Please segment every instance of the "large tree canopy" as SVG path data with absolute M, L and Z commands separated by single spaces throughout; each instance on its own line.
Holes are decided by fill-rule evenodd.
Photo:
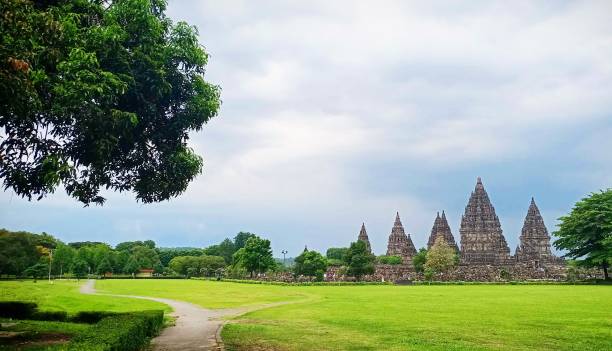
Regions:
M 591 194 L 591 195 L 576 203 L 570 214 L 560 218 L 561 222 L 558 226 L 558 230 L 553 234 L 559 238 L 553 243 L 557 249 L 569 250 L 565 256 L 578 259 L 583 265 L 602 268 L 606 279 L 608 279 L 608 269 L 612 261 L 612 189 Z
M 61 0 L 49 1 L 5 0 L 0 3 L 0 160 L 0 173 L 5 189 L 11 189 L 21 197 L 41 199 L 62 184 L 71 196 L 86 204 L 102 204 L 105 199 L 99 194 L 102 188 L 134 192 L 137 199 L 146 203 L 165 200 L 181 194 L 193 178 L 201 172 L 203 160 L 187 146 L 190 131 L 198 130 L 217 113 L 220 105 L 219 88 L 204 81 L 203 76 L 208 55 L 197 41 L 197 29 L 181 21 L 175 24 L 165 16 L 166 1 L 162 0 Z

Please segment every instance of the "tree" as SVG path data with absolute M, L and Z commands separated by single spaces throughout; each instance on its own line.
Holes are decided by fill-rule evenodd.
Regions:
M 204 254 L 214 256 L 219 256 L 224 257 L 227 264 L 231 264 L 233 254 L 237 251 L 236 246 L 232 240 L 225 238 L 221 243 L 214 245 L 208 247 L 203 250 Z M 244 245 L 242 243 L 242 248 Z M 242 239 L 239 240 L 242 242 Z
M 394 265 L 398 265 L 402 263 L 402 258 L 399 256 L 392 255 L 390 256 L 386 256 L 385 255 L 377 257 L 377 261 L 381 264 Z
M 144 268 L 151 269 L 155 266 L 160 263 L 159 257 L 156 250 L 152 249 L 147 246 L 136 246 L 131 249 L 131 257 L 135 259 L 139 267 L 140 268 Z
M 248 232 L 239 232 L 234 238 L 234 252 L 244 247 L 245 247 L 247 241 L 251 238 L 256 237 L 256 235 L 252 233 Z
M 598 267 L 603 270 L 605 279 L 609 279 L 608 269 L 612 261 L 612 188 L 598 193 L 593 193 L 589 196 L 576 203 L 570 214 L 561 217 L 557 232 L 552 233 L 558 238 L 553 244 L 558 249 L 569 250 L 564 256 L 580 260 L 581 265 L 588 267 Z
M 413 258 L 413 265 L 415 269 L 416 272 L 420 273 L 424 272 L 424 266 L 427 260 L 427 249 L 423 248 L 420 248 L 418 252 Z
M 126 264 L 123 268 L 123 272 L 129 274 L 133 274 L 137 273 L 140 269 L 141 268 L 134 256 L 131 256 L 128 260 Z
M 25 269 L 34 265 L 39 262 L 40 254 L 39 250 L 37 249 L 38 243 L 34 234 L 26 232 L 12 232 L 4 229 L 0 229 L 0 255 L 4 258 L 0 263 L 0 274 L 21 275 Z
M 347 264 L 347 273 L 352 276 L 353 276 L 359 281 L 363 275 L 372 274 L 375 269 L 374 264 L 376 257 L 372 254 L 368 252 L 366 244 L 363 241 L 359 240 L 356 242 L 352 242 L 345 255 L 344 260 Z
M 327 268 L 328 263 L 326 258 L 319 253 L 315 251 L 305 251 L 294 259 L 294 274 L 297 276 L 302 275 L 312 277 L 316 277 L 316 281 L 322 281 Z
M 76 254 L 76 250 L 70 246 L 63 244 L 59 244 L 53 254 L 53 261 L 54 271 L 59 273 L 60 277 L 63 276 L 64 271 L 70 271 L 74 258 Z
M 441 273 L 446 271 L 454 265 L 456 261 L 455 259 L 456 253 L 455 249 L 448 244 L 442 237 L 438 237 L 431 248 L 427 251 L 426 260 L 424 267 L 425 271 L 430 271 L 436 273 Z
M 270 241 L 256 236 L 252 236 L 246 241 L 245 246 L 236 252 L 233 257 L 234 264 L 244 267 L 250 274 L 251 279 L 255 273 L 262 273 L 276 265 L 272 255 L 272 250 L 270 246 Z
M 184 192 L 189 182 L 201 172 L 203 160 L 187 146 L 190 131 L 199 130 L 216 115 L 220 105 L 219 88 L 206 82 L 203 78 L 208 56 L 198 41 L 197 29 L 184 22 L 173 23 L 165 14 L 167 3 L 163 0 L 49 1 L 4 0 L 0 3 L 2 44 L 0 48 L 0 129 L 3 136 L 0 146 L 0 173 L 5 189 L 12 189 L 18 196 L 41 199 L 62 184 L 69 195 L 85 204 L 103 204 L 105 200 L 100 194 L 100 189 L 106 188 L 119 191 L 133 191 L 139 201 L 147 203 L 170 199 Z
M 343 260 L 344 260 L 345 257 L 348 250 L 348 248 L 328 248 L 326 252 L 326 256 L 328 259 Z
M 24 270 L 23 275 L 28 277 L 32 277 L 35 282 L 37 279 L 46 275 L 48 271 L 48 265 L 44 263 L 37 263 L 33 265 Z
M 89 271 L 89 267 L 86 261 L 85 261 L 81 259 L 77 258 L 74 263 L 72 269 L 74 274 L 77 278 L 77 280 L 86 276 L 86 275 Z
M 212 276 L 220 268 L 225 267 L 225 260 L 219 256 L 212 256 L 205 255 L 201 256 L 179 256 L 172 259 L 169 263 L 169 268 L 176 273 L 189 276 L 195 276 L 199 275 L 204 276 Z
M 113 268 L 108 258 L 106 258 L 102 260 L 97 267 L 97 273 L 101 275 L 103 275 L 108 272 L 113 272 Z

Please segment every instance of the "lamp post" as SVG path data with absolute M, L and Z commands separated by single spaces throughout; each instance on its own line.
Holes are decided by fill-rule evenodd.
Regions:
M 52 263 L 53 253 L 53 249 L 49 248 L 49 262 L 48 277 L 49 283 L 52 283 L 51 278 L 51 271 Z
M 285 255 L 289 252 L 286 250 L 282 250 L 281 252 L 283 255 L 283 266 L 286 266 L 286 259 Z

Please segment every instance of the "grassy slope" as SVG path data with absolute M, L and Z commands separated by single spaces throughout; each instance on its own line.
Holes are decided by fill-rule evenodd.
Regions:
M 38 303 L 41 310 L 64 310 L 71 314 L 80 311 L 114 311 L 118 312 L 144 310 L 151 309 L 162 309 L 166 311 L 171 311 L 167 305 L 147 300 L 122 298 L 93 295 L 84 295 L 79 292 L 79 287 L 86 281 L 55 281 L 52 285 L 45 281 L 41 280 L 36 283 L 29 281 L 0 281 L 0 300 L 15 300 L 30 301 Z

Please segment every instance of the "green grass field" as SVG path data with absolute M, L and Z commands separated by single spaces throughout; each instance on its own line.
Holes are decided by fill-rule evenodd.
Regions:
M 0 301 L 8 301 L 15 300 L 36 302 L 39 306 L 39 310 L 63 310 L 69 313 L 75 313 L 81 311 L 104 311 L 123 312 L 158 309 L 170 311 L 170 309 L 167 305 L 147 300 L 123 298 L 94 295 L 84 295 L 79 292 L 79 287 L 86 281 L 66 280 L 57 280 L 51 285 L 47 281 L 41 280 L 35 283 L 31 281 L 0 281 Z
M 287 301 L 288 304 L 249 313 L 238 318 L 224 328 L 222 335 L 228 350 L 518 350 L 612 350 L 612 286 L 525 285 L 423 286 L 288 286 L 258 285 L 192 280 L 108 280 L 96 282 L 97 289 L 105 292 L 162 297 L 187 301 L 209 308 L 224 308 Z M 70 304 L 76 302 L 82 309 L 99 296 L 82 296 L 75 300 L 67 297 L 79 292 L 71 284 L 51 286 L 39 284 L 52 293 L 42 305 L 50 308 L 75 309 Z M 3 298 L 7 291 L 18 291 L 15 296 L 25 294 L 34 283 L 0 282 Z M 115 309 L 146 307 L 107 301 L 105 305 Z M 54 302 L 58 293 L 64 298 L 60 302 Z M 72 287 L 67 293 L 62 289 Z M 142 305 L 147 301 L 134 302 Z

